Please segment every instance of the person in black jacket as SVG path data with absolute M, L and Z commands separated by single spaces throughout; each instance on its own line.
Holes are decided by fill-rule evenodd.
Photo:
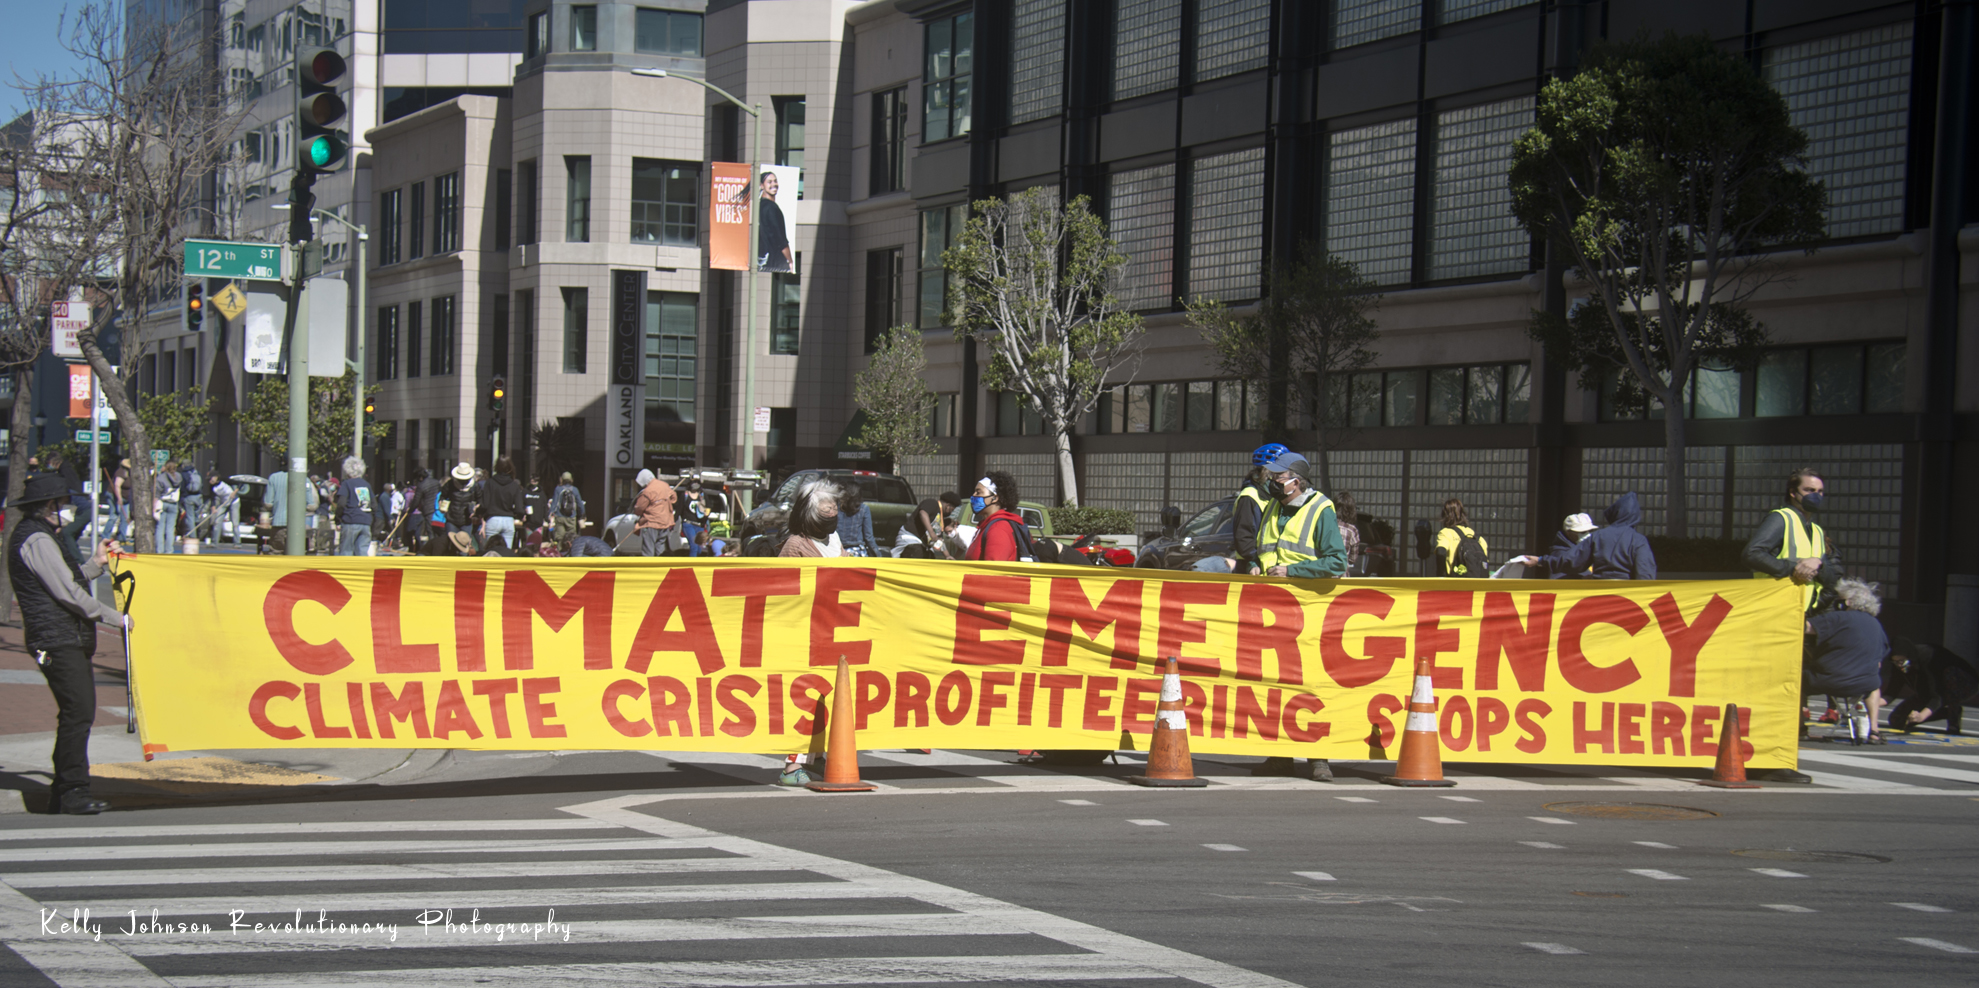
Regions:
M 1924 722 L 1943 719 L 1950 734 L 1961 733 L 1963 705 L 1979 702 L 1979 671 L 1971 662 L 1939 645 L 1926 645 L 1899 635 L 1892 643 L 1889 656 L 1881 670 L 1882 697 L 1887 704 L 1889 728 L 1909 733 Z
M 1230 556 L 1209 556 L 1197 561 L 1193 568 L 1199 572 L 1250 574 L 1258 571 L 1259 550 L 1256 543 L 1257 535 L 1262 523 L 1265 506 L 1274 499 L 1268 489 L 1269 477 L 1263 465 L 1291 450 L 1282 444 L 1270 443 L 1253 451 L 1253 467 L 1232 503 L 1232 543 Z
M 1572 574 L 1586 573 L 1594 579 L 1623 580 L 1654 580 L 1658 572 L 1653 551 L 1646 537 L 1634 528 L 1641 516 L 1639 498 L 1635 492 L 1629 490 L 1604 512 L 1607 525 L 1596 530 L 1564 552 L 1557 549 L 1543 560 L 1530 556 L 1521 557 L 1527 565 L 1543 564 L 1549 571 Z
M 1811 613 L 1823 604 L 1822 596 L 1846 576 L 1840 558 L 1816 519 L 1825 499 L 1825 481 L 1814 469 L 1802 468 L 1788 477 L 1784 505 L 1768 513 L 1744 550 L 1741 559 L 1757 575 L 1789 580 L 1803 588 L 1803 609 Z
M 32 477 L 15 508 L 23 514 L 9 542 L 9 578 L 21 612 L 24 646 L 35 658 L 58 705 L 51 794 L 54 810 L 67 814 L 96 814 L 110 805 L 91 795 L 87 747 L 96 709 L 93 663 L 97 622 L 122 626 L 128 635 L 131 619 L 98 601 L 89 590 L 90 581 L 101 575 L 112 542 L 105 541 L 85 563 L 57 530 L 60 508 L 71 492 L 59 474 Z
M 484 545 L 490 546 L 498 536 L 502 541 L 502 549 L 511 555 L 515 547 L 515 531 L 516 519 L 524 516 L 523 488 L 515 477 L 512 459 L 503 455 L 496 462 L 493 473 L 483 486 L 479 510 L 484 520 Z

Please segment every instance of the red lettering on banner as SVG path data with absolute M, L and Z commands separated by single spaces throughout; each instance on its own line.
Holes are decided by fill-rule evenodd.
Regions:
M 1041 674 L 1039 681 L 1047 696 L 1047 726 L 1053 728 L 1063 727 L 1064 703 L 1064 695 L 1067 690 L 1080 688 L 1084 682 L 1084 677 L 1074 674 Z
M 1263 679 L 1263 653 L 1273 651 L 1278 667 L 1278 683 L 1303 685 L 1303 665 L 1298 639 L 1303 630 L 1304 612 L 1298 600 L 1290 590 L 1282 586 L 1266 584 L 1245 584 L 1239 594 L 1234 663 L 1236 678 L 1258 681 Z
M 1221 675 L 1221 660 L 1210 657 L 1193 657 L 1182 654 L 1188 645 L 1206 643 L 1209 619 L 1188 619 L 1186 610 L 1191 606 L 1227 605 L 1231 584 L 1221 581 L 1173 581 L 1161 583 L 1158 613 L 1156 658 L 1176 656 L 1181 674 L 1214 677 Z
M 691 720 L 692 695 L 686 684 L 677 678 L 668 676 L 649 676 L 647 680 L 648 699 L 656 736 L 661 737 L 679 736 L 692 738 L 694 731 Z
M 713 572 L 712 594 L 719 597 L 743 597 L 744 605 L 738 665 L 743 668 L 761 667 L 766 601 L 768 597 L 797 595 L 801 593 L 801 570 L 794 568 L 750 568 L 720 569 Z M 772 696 L 781 696 L 773 686 Z
M 784 730 L 784 697 L 782 674 L 770 674 L 767 681 L 767 694 L 769 705 L 769 727 L 771 735 L 781 735 Z
M 1463 670 L 1459 667 L 1445 667 L 1435 664 L 1436 656 L 1457 651 L 1460 646 L 1460 633 L 1455 629 L 1445 629 L 1439 624 L 1443 617 L 1471 617 L 1474 612 L 1474 593 L 1469 591 L 1422 591 L 1417 594 L 1417 615 L 1414 657 L 1418 661 L 1427 656 L 1431 662 L 1432 685 L 1438 689 L 1463 689 Z
M 461 672 L 486 672 L 485 598 L 489 572 L 482 570 L 464 570 L 456 573 L 454 590 L 456 671 Z
M 1282 730 L 1288 740 L 1304 743 L 1316 742 L 1330 735 L 1331 723 L 1316 721 L 1306 725 L 1301 725 L 1297 715 L 1303 712 L 1316 716 L 1324 710 L 1325 704 L 1319 697 L 1309 694 L 1299 693 L 1294 695 L 1285 703 Z
M 1229 702 L 1229 686 L 1225 684 L 1213 685 L 1208 732 L 1210 738 L 1223 738 L 1227 735 Z
M 512 736 L 508 714 L 507 699 L 519 691 L 519 679 L 509 678 L 498 680 L 480 680 L 475 682 L 473 688 L 475 695 L 487 697 L 492 725 L 497 739 L 506 739 Z
M 931 723 L 928 705 L 933 693 L 931 683 L 924 674 L 904 671 L 898 674 L 895 682 L 897 699 L 894 705 L 894 727 L 927 727 Z
M 385 739 L 395 738 L 393 723 L 397 721 L 408 722 L 417 738 L 431 738 L 431 733 L 426 710 L 423 683 L 415 680 L 404 683 L 401 692 L 395 696 L 387 682 L 370 682 L 370 697 L 379 737 Z
M 1403 701 L 1391 694 L 1377 694 L 1368 701 L 1367 713 L 1371 726 L 1370 747 L 1378 750 L 1371 757 L 1383 757 L 1379 752 L 1391 747 L 1395 744 L 1397 732 L 1389 714 L 1402 712 L 1406 706 Z
M 713 680 L 703 677 L 695 680 L 695 708 L 697 715 L 697 725 L 701 736 L 705 737 L 712 736 L 714 732 L 714 721 Z
M 539 616 L 552 631 L 560 631 L 581 611 L 583 615 L 583 666 L 587 671 L 612 669 L 610 646 L 614 573 L 610 571 L 588 572 L 561 595 L 550 588 L 536 571 L 525 569 L 505 570 L 502 609 L 505 671 L 534 670 L 532 615 Z
M 1282 702 L 1281 691 L 1277 689 L 1268 689 L 1265 705 L 1260 706 L 1253 687 L 1241 686 L 1235 689 L 1235 703 L 1232 736 L 1240 738 L 1249 737 L 1247 722 L 1257 730 L 1257 736 L 1264 740 L 1277 740 L 1279 724 L 1282 718 Z
M 324 676 L 337 672 L 355 661 L 347 649 L 334 638 L 321 644 L 304 641 L 294 627 L 294 610 L 303 600 L 321 604 L 334 616 L 352 599 L 350 591 L 328 573 L 316 570 L 305 570 L 287 574 L 277 579 L 268 591 L 263 607 L 264 624 L 277 651 L 291 666 L 306 674 Z
M 459 684 L 456 680 L 442 681 L 436 705 L 434 721 L 434 736 L 445 741 L 455 730 L 465 734 L 468 740 L 479 739 L 483 733 L 472 717 Z
M 281 681 L 272 681 L 259 686 L 251 697 L 248 711 L 251 722 L 265 733 L 279 740 L 295 740 L 304 737 L 304 732 L 299 728 L 276 724 L 267 714 L 267 706 L 275 697 L 293 700 L 302 695 L 302 689 L 295 684 Z
M 885 673 L 871 670 L 859 670 L 854 674 L 855 690 L 856 729 L 863 730 L 867 728 L 870 715 L 886 709 L 892 691 L 890 682 Z
M 1162 683 L 1160 679 L 1126 678 L 1122 699 L 1121 721 L 1123 730 L 1137 734 L 1151 734 L 1155 725 L 1155 719 Z
M 655 653 L 690 652 L 694 654 L 701 673 L 707 675 L 722 669 L 725 664 L 707 604 L 694 569 L 681 567 L 671 569 L 656 590 L 628 649 L 624 667 L 628 672 L 646 674 Z M 666 630 L 677 614 L 682 628 L 676 631 Z
M 1685 717 L 1682 708 L 1672 703 L 1657 701 L 1650 705 L 1650 754 L 1663 755 L 1667 744 L 1670 756 L 1681 757 L 1685 756 L 1684 733 Z
M 1559 664 L 1562 675 L 1570 685 L 1584 693 L 1605 693 L 1620 689 L 1639 680 L 1641 676 L 1631 657 L 1609 667 L 1594 667 L 1583 651 L 1581 642 L 1584 632 L 1595 624 L 1607 624 L 1620 628 L 1632 636 L 1647 626 L 1648 618 L 1639 605 L 1626 597 L 1610 594 L 1583 598 L 1570 608 L 1561 623 L 1559 645 Z
M 790 727 L 796 734 L 813 736 L 825 729 L 829 711 L 822 702 L 832 691 L 832 682 L 819 675 L 807 673 L 793 677 L 789 689 L 789 695 L 792 705 L 804 714 Z
M 1450 751 L 1465 751 L 1469 749 L 1475 736 L 1476 718 L 1469 700 L 1463 696 L 1451 696 L 1443 700 L 1438 726 L 1442 744 Z M 1457 727 L 1461 720 L 1461 730 Z
M 1051 585 L 1041 666 L 1067 666 L 1075 627 L 1093 643 L 1111 626 L 1113 633 L 1110 667 L 1118 669 L 1133 669 L 1139 664 L 1144 586 L 1145 580 L 1116 580 L 1109 585 L 1099 604 L 1093 605 L 1085 593 L 1082 580 L 1077 578 L 1053 578 Z
M 1119 679 L 1114 677 L 1095 677 L 1085 678 L 1086 694 L 1081 725 L 1083 729 L 1110 732 L 1115 730 L 1115 718 L 1107 715 L 1106 711 L 1111 705 L 1111 693 L 1118 687 Z
M 328 725 L 322 709 L 321 684 L 313 682 L 302 685 L 306 709 L 311 727 L 310 736 L 318 739 L 351 737 L 351 729 L 341 726 Z
M 722 709 L 734 718 L 722 722 L 718 730 L 733 737 L 747 737 L 754 733 L 757 721 L 756 714 L 752 705 L 737 694 L 753 697 L 763 690 L 762 684 L 749 676 L 731 675 L 721 679 L 716 689 L 716 696 Z
M 602 713 L 608 724 L 621 734 L 628 737 L 641 737 L 654 733 L 653 723 L 643 718 L 626 718 L 618 704 L 621 699 L 639 700 L 647 693 L 647 686 L 633 680 L 618 680 L 606 687 L 601 698 Z
M 1190 726 L 1191 735 L 1199 737 L 1204 735 L 1206 726 L 1205 714 L 1208 704 L 1208 693 L 1203 685 L 1191 680 L 1182 680 L 1181 685 L 1184 704 L 1184 714 Z
M 405 570 L 388 568 L 374 571 L 371 599 L 371 621 L 375 669 L 382 676 L 441 672 L 439 653 L 440 646 L 436 643 L 408 644 L 402 641 L 401 598 Z
M 968 674 L 958 670 L 946 674 L 935 689 L 934 710 L 936 717 L 943 725 L 954 726 L 960 724 L 967 715 L 973 699 L 973 685 Z
M 1500 655 L 1506 659 L 1521 692 L 1538 692 L 1544 690 L 1556 595 L 1535 593 L 1529 597 L 1530 618 L 1523 622 L 1509 592 L 1487 592 L 1480 627 L 1475 677 L 1477 690 L 1494 690 L 1498 688 Z
M 1644 754 L 1645 749 L 1641 736 L 1643 719 L 1647 714 L 1648 708 L 1646 704 L 1636 703 L 1622 703 L 1618 705 L 1617 728 L 1618 752 L 1622 754 Z
M 1539 719 L 1549 715 L 1551 711 L 1550 705 L 1536 698 L 1530 698 L 1521 701 L 1514 709 L 1514 717 L 1523 735 L 1514 745 L 1520 751 L 1535 754 L 1544 750 L 1546 746 L 1546 736 Z
M 1008 698 L 997 692 L 997 686 L 1010 687 L 1015 685 L 1016 673 L 1005 671 L 986 671 L 980 674 L 980 693 L 977 705 L 977 726 L 990 726 L 993 711 L 1008 706 Z
M 1032 591 L 1030 578 L 1011 576 L 965 575 L 956 605 L 952 661 L 957 664 L 1022 664 L 1027 645 L 1023 639 L 1001 640 L 983 640 L 984 632 L 1009 632 L 1012 621 L 1009 605 L 1029 603 Z M 991 612 L 994 605 L 999 613 Z
M 372 737 L 369 724 L 369 715 L 365 705 L 364 697 L 365 689 L 363 683 L 353 682 L 345 683 L 347 706 L 351 716 L 352 728 L 359 739 L 368 739 Z
M 1733 609 L 1732 605 L 1715 593 L 1694 622 L 1686 623 L 1673 594 L 1664 594 L 1651 605 L 1671 652 L 1668 695 L 1690 697 L 1695 696 L 1695 675 L 1698 656 L 1704 646 Z
M 527 678 L 521 681 L 524 712 L 532 738 L 559 738 L 568 736 L 565 726 L 550 723 L 549 719 L 557 716 L 556 704 L 541 699 L 545 696 L 560 692 L 560 677 Z
M 1026 672 L 1021 674 L 1019 685 L 1017 715 L 1018 726 L 1030 726 L 1032 722 L 1037 673 Z
M 1573 706 L 1573 732 L 1575 753 L 1585 753 L 1590 745 L 1597 745 L 1607 754 L 1615 754 L 1615 704 L 1611 702 L 1601 703 L 1601 724 L 1598 729 L 1587 727 L 1587 702 L 1576 701 Z
M 1492 697 L 1479 697 L 1475 702 L 1477 717 L 1477 750 L 1481 752 L 1489 752 L 1491 748 L 1491 738 L 1509 728 L 1512 720 L 1511 710 L 1503 701 Z
M 1386 676 L 1395 662 L 1406 653 L 1406 638 L 1369 636 L 1365 642 L 1366 658 L 1356 658 L 1347 652 L 1344 641 L 1347 624 L 1354 617 L 1364 615 L 1380 619 L 1388 616 L 1394 604 L 1394 597 L 1376 590 L 1361 588 L 1347 591 L 1336 596 L 1329 605 L 1323 622 L 1320 643 L 1322 662 L 1330 678 L 1342 687 L 1353 688 L 1371 685 Z
M 1717 741 L 1721 730 L 1716 726 L 1722 719 L 1722 708 L 1713 706 L 1693 706 L 1691 716 L 1691 754 L 1698 757 L 1716 757 L 1720 747 Z M 1751 758 L 1754 750 L 1751 741 L 1751 707 L 1742 706 L 1738 708 L 1741 732 L 1741 758 L 1747 761 Z
M 870 568 L 818 568 L 810 624 L 810 666 L 836 666 L 841 658 L 851 664 L 869 663 L 872 646 L 871 640 L 838 641 L 836 635 L 839 629 L 860 627 L 862 603 L 841 600 L 840 594 L 874 590 L 877 570 Z

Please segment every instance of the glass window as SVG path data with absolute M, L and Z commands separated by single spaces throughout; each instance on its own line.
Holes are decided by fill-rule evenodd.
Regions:
M 410 453 L 416 454 L 421 448 L 420 443 L 422 420 L 418 419 L 407 419 L 403 427 L 405 431 L 404 442 L 404 448 Z
M 399 308 L 394 305 L 379 307 L 375 326 L 374 357 L 374 380 L 380 381 L 391 380 L 397 378 L 398 360 Z
M 1121 172 L 1111 176 L 1108 203 L 1109 231 L 1128 260 L 1115 291 L 1126 309 L 1169 309 L 1173 304 L 1174 221 L 1176 165 L 1166 164 L 1153 167 Z
M 587 372 L 588 352 L 588 288 L 562 288 L 564 309 L 563 318 L 563 372 L 567 374 L 582 374 Z
M 1808 133 L 1807 172 L 1826 186 L 1828 234 L 1839 238 L 1900 231 L 1903 227 L 1913 26 L 1906 20 L 1893 24 L 1768 50 L 1764 57 L 1765 76 L 1787 101 L 1791 123 Z
M 571 6 L 569 15 L 571 30 L 570 51 L 595 51 L 597 47 L 597 6 L 593 5 Z
M 457 322 L 456 299 L 452 295 L 431 300 L 431 344 L 429 376 L 450 375 L 454 373 L 455 346 Z
M 796 199 L 803 199 L 803 175 L 801 170 L 804 164 L 806 100 L 804 96 L 780 96 L 772 98 L 775 112 L 775 164 L 801 169 Z
M 1198 0 L 1196 7 L 1196 29 L 1194 78 L 1198 81 L 1207 81 L 1265 67 L 1268 62 L 1271 0 Z
M 509 169 L 496 169 L 495 175 L 493 250 L 504 251 L 508 249 L 510 243 L 512 222 L 513 170 Z
M 1383 398 L 1383 375 L 1378 372 L 1353 374 L 1349 382 L 1346 417 L 1349 425 L 1358 428 L 1382 426 Z
M 1186 384 L 1186 404 L 1184 416 L 1184 428 L 1188 431 L 1210 431 L 1216 428 L 1216 390 L 1214 381 L 1194 381 Z
M 1440 368 L 1428 371 L 1429 387 L 1429 396 L 1427 408 L 1427 425 L 1455 425 L 1463 423 L 1465 392 L 1463 368 Z
M 1012 17 L 1010 122 L 1016 124 L 1053 116 L 1060 112 L 1062 104 L 1062 78 L 1065 66 L 1065 27 L 1067 8 L 1060 0 L 1016 0 Z
M 1503 421 L 1510 424 L 1522 424 L 1528 421 L 1530 409 L 1531 369 L 1530 364 L 1512 364 L 1505 367 L 1504 410 Z
M 461 187 L 460 176 L 457 172 L 437 177 L 434 181 L 433 210 L 433 254 L 456 252 L 460 249 L 461 225 Z
M 1507 173 L 1515 139 L 1534 125 L 1534 97 L 1525 97 L 1441 113 L 1437 116 L 1430 269 L 1430 279 L 1460 278 L 1525 271 L 1529 266 L 1531 239 L 1512 215 Z
M 1535 0 L 1438 0 L 1438 23 L 1447 24 L 1509 9 L 1537 1 Z
M 1693 417 L 1700 419 L 1731 419 L 1741 416 L 1742 376 L 1735 368 L 1702 365 L 1695 370 L 1691 384 Z
M 1756 414 L 1761 417 L 1794 416 L 1804 414 L 1806 409 L 1807 351 L 1798 349 L 1770 351 L 1761 357 L 1757 375 Z
M 519 166 L 519 179 L 516 191 L 518 218 L 516 233 L 516 244 L 532 244 L 538 241 L 538 163 L 534 160 L 521 162 Z
M 638 8 L 635 17 L 635 50 L 639 52 L 663 54 L 685 57 L 702 57 L 702 14 L 696 13 L 646 8 Z
M 921 214 L 921 252 L 919 268 L 919 326 L 926 331 L 946 324 L 947 314 L 946 304 L 947 276 L 942 264 L 942 253 L 959 238 L 966 214 L 966 203 L 925 209 Z
M 398 263 L 401 259 L 401 216 L 403 191 L 395 189 L 381 194 L 378 216 L 379 238 L 378 264 L 382 266 Z
M 407 378 L 419 378 L 422 373 L 422 361 L 424 338 L 422 305 L 418 302 L 409 302 L 406 306 L 406 341 L 405 358 Z
M 1381 284 L 1405 283 L 1412 278 L 1412 244 L 1415 171 L 1416 121 L 1412 118 L 1329 134 L 1326 192 L 1325 240 L 1328 250 L 1354 263 L 1361 275 Z
M 876 93 L 872 96 L 873 126 L 871 153 L 870 196 L 905 189 L 904 174 L 907 102 L 905 86 Z
M 407 241 L 409 259 L 416 259 L 424 255 L 426 200 L 424 183 L 414 183 L 410 186 L 409 205 L 407 212 L 409 224 Z
M 1000 436 L 1012 436 L 1021 435 L 1021 424 L 1018 406 L 1018 395 L 1014 392 L 998 392 L 996 396 L 996 434 Z
M 1191 168 L 1188 293 L 1231 301 L 1254 299 L 1260 295 L 1265 151 L 1261 147 L 1195 159 Z
M 1901 343 L 1872 345 L 1868 347 L 1865 364 L 1866 377 L 1864 412 L 1874 414 L 1901 412 L 1904 394 L 1906 346 Z
M 1215 428 L 1220 431 L 1237 431 L 1245 428 L 1245 382 L 1238 380 L 1223 380 L 1216 382 L 1216 399 L 1217 403 Z
M 1416 424 L 1421 383 L 1421 373 L 1416 371 L 1388 372 L 1384 380 L 1385 390 L 1383 401 L 1383 423 L 1390 426 L 1406 426 Z
M 1120 100 L 1174 88 L 1179 84 L 1182 0 L 1116 0 L 1113 40 L 1114 44 L 1113 99 Z
M 489 296 L 489 307 L 488 336 L 483 345 L 489 356 L 488 366 L 490 374 L 507 374 L 510 366 L 510 340 L 509 295 L 503 291 Z
M 586 242 L 590 241 L 591 161 L 590 156 L 566 156 L 567 186 L 567 242 Z
M 1152 413 L 1151 430 L 1155 432 L 1182 432 L 1183 422 L 1183 393 L 1181 383 L 1152 384 Z
M 631 241 L 637 243 L 654 243 L 690 247 L 698 245 L 698 195 L 700 184 L 698 163 L 635 158 L 633 162 L 631 218 Z
M 1330 48 L 1338 49 L 1418 30 L 1420 26 L 1421 0 L 1331 0 Z
M 1502 401 L 1504 369 L 1500 364 L 1467 368 L 1468 384 L 1466 406 L 1466 422 L 1470 424 L 1496 424 L 1502 420 Z
M 1809 413 L 1817 415 L 1856 414 L 1862 410 L 1862 348 L 1854 346 L 1814 348 L 1811 352 L 1810 368 Z
M 546 54 L 548 50 L 549 26 L 549 13 L 545 11 L 530 16 L 527 26 L 526 49 L 526 57 L 533 58 Z
M 770 354 L 796 355 L 799 351 L 801 316 L 801 285 L 799 273 L 773 273 L 770 336 Z
M 929 143 L 967 134 L 971 128 L 973 47 L 973 12 L 965 12 L 927 22 L 925 26 L 925 55 L 923 85 L 924 109 L 922 141 Z
M 903 248 L 893 247 L 867 251 L 866 256 L 865 336 L 864 352 L 871 353 L 877 349 L 881 337 L 892 327 L 902 325 L 901 304 L 903 265 Z
M 663 409 L 659 417 L 689 423 L 695 422 L 695 394 L 698 295 L 687 293 L 649 291 L 647 296 L 646 331 L 646 401 L 649 413 Z

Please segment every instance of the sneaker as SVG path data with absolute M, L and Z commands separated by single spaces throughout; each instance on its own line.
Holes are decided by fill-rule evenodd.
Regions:
M 95 815 L 110 808 L 110 804 L 106 801 L 93 797 L 87 790 L 73 790 L 60 796 L 58 804 L 58 812 L 67 815 Z
M 1293 758 L 1288 757 L 1268 757 L 1261 763 L 1252 767 L 1251 772 L 1252 776 L 1292 776 L 1294 768 Z
M 1334 777 L 1330 767 L 1330 761 L 1326 759 L 1309 759 L 1309 778 L 1314 781 L 1333 781 Z

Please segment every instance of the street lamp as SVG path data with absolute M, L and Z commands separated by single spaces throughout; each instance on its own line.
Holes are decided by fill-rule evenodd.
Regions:
M 754 470 L 754 340 L 757 323 L 760 219 L 758 215 L 760 191 L 761 104 L 749 105 L 720 87 L 699 78 L 671 74 L 665 69 L 641 68 L 629 70 L 635 76 L 679 79 L 705 88 L 754 118 L 755 125 L 751 135 L 750 173 L 748 197 L 750 212 L 746 291 L 748 296 L 746 327 L 742 346 L 744 375 L 743 390 L 744 408 L 740 417 L 742 442 L 740 470 Z M 740 491 L 744 512 L 752 507 L 752 489 Z
M 368 274 L 366 262 L 367 258 L 368 232 L 365 226 L 352 223 L 336 213 L 321 209 L 312 209 L 312 216 L 337 222 L 356 235 L 358 241 L 356 260 L 357 269 L 355 339 L 355 362 L 346 361 L 356 375 L 356 392 L 354 396 L 353 455 L 363 459 L 363 398 L 366 351 L 364 326 L 366 317 Z M 271 207 L 278 210 L 287 210 L 291 205 L 279 202 Z

